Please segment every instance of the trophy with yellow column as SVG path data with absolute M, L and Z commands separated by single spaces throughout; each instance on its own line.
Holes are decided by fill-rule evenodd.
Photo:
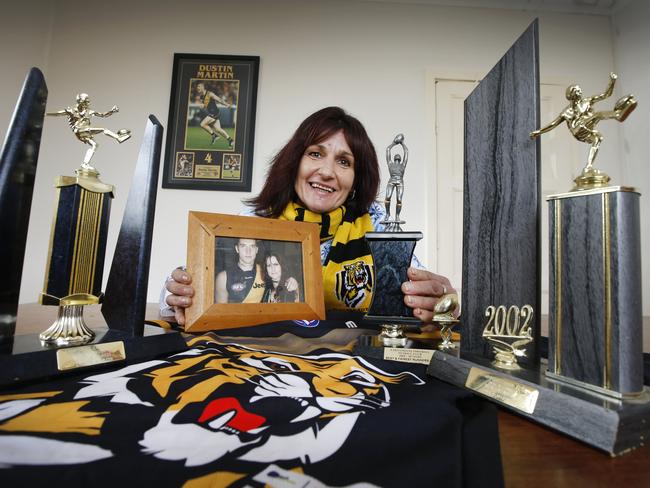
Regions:
M 100 181 L 99 171 L 90 163 L 98 145 L 94 138 L 99 134 L 103 134 L 121 143 L 130 138 L 131 132 L 127 129 L 121 129 L 116 132 L 103 128 L 93 127 L 91 117 L 107 118 L 118 111 L 117 105 L 105 113 L 90 109 L 90 98 L 86 93 L 77 94 L 75 105 L 46 115 L 67 117 L 69 125 L 78 140 L 89 146 L 82 164 L 75 172 L 75 176 L 58 176 L 55 181 L 57 191 L 44 288 L 39 300 L 42 305 L 59 305 L 58 318 L 50 328 L 40 334 L 40 339 L 46 344 L 62 346 L 83 344 L 93 340 L 94 334 L 86 325 L 83 318 L 83 306 L 101 303 L 103 296 L 101 289 L 111 201 L 113 197 L 114 186 Z

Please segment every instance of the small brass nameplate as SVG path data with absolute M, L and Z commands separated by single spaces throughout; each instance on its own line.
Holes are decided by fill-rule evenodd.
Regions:
M 124 344 L 121 340 L 116 342 L 95 344 L 69 348 L 59 349 L 57 352 L 57 364 L 59 371 L 65 371 L 89 366 L 118 361 L 126 359 Z
M 208 165 L 196 165 L 195 169 L 195 173 L 197 178 L 215 179 L 219 179 L 221 175 L 220 172 L 220 166 Z
M 470 389 L 504 404 L 529 414 L 534 412 L 539 392 L 538 390 L 513 380 L 507 379 L 481 369 L 472 367 L 466 380 L 465 387 Z
M 384 360 L 390 360 L 411 363 L 415 363 L 429 365 L 434 352 L 434 350 L 420 349 L 413 349 L 390 347 L 384 348 Z

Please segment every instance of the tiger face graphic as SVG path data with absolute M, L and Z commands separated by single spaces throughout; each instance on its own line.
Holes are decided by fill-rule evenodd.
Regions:
M 336 274 L 336 295 L 338 300 L 343 301 L 349 308 L 355 308 L 364 302 L 365 298 L 372 288 L 372 274 L 370 266 L 363 261 L 360 260 L 352 264 L 346 264 L 341 271 Z
M 160 412 L 154 425 L 148 423 L 139 437 L 138 446 L 142 452 L 162 461 L 182 461 L 185 466 L 201 466 L 216 460 L 236 462 L 269 463 L 280 461 L 315 463 L 332 455 L 343 445 L 361 414 L 390 406 L 390 385 L 405 383 L 417 385 L 425 383 L 411 372 L 387 373 L 361 358 L 342 353 L 329 353 L 307 356 L 262 351 L 238 345 L 211 342 L 206 348 L 190 350 L 167 359 L 132 365 L 118 370 L 86 377 L 72 399 L 56 404 L 57 392 L 46 392 L 42 398 L 19 399 L 20 408 L 0 398 L 0 411 L 5 413 L 4 423 L 0 423 L 0 430 L 12 431 L 11 459 L 0 457 L 0 463 L 29 463 L 34 451 L 29 442 L 18 453 L 16 438 L 24 434 L 41 441 L 37 435 L 42 432 L 53 444 L 52 432 L 82 432 L 88 435 L 98 435 L 110 423 L 111 411 L 107 404 L 135 406 Z M 109 449 L 98 450 L 90 443 L 86 446 L 60 441 L 61 445 L 52 444 L 51 452 L 39 459 L 38 463 L 55 464 L 67 462 L 65 455 L 73 446 L 89 462 L 113 456 Z M 58 409 L 55 421 L 47 412 L 53 408 Z

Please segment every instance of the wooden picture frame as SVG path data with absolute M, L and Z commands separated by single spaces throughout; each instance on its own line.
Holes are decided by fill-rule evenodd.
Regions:
M 260 57 L 255 56 L 174 53 L 166 148 L 162 184 L 162 188 L 232 191 L 250 191 L 252 178 L 254 136 L 259 68 Z
M 315 224 L 263 218 L 190 211 L 188 221 L 187 270 L 192 275 L 195 292 L 192 306 L 186 309 L 186 332 L 194 332 L 250 326 L 284 320 L 312 320 L 325 318 L 325 311 L 320 254 L 319 227 Z M 222 291 L 224 287 L 217 287 L 216 281 L 225 282 L 219 273 L 232 270 L 232 276 L 240 272 L 234 269 L 244 254 L 243 248 L 248 240 L 255 240 L 255 268 L 258 274 L 268 269 L 262 260 L 274 261 L 268 257 L 274 253 L 273 249 L 288 249 L 292 257 L 293 273 L 299 286 L 296 297 L 297 302 L 285 302 L 268 303 L 250 295 L 260 286 L 256 277 L 245 300 L 252 299 L 250 303 L 217 303 L 216 287 Z M 235 290 L 234 284 L 229 283 L 227 290 Z M 265 296 L 269 287 L 267 278 L 264 292 Z

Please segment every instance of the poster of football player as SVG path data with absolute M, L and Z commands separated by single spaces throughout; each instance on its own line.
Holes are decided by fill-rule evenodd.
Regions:
M 251 185 L 259 57 L 244 56 L 182 54 L 176 53 L 174 59 L 164 172 L 162 187 L 167 188 L 243 191 L 250 191 Z M 193 153 L 192 174 L 186 169 L 179 172 L 179 162 L 182 154 Z

